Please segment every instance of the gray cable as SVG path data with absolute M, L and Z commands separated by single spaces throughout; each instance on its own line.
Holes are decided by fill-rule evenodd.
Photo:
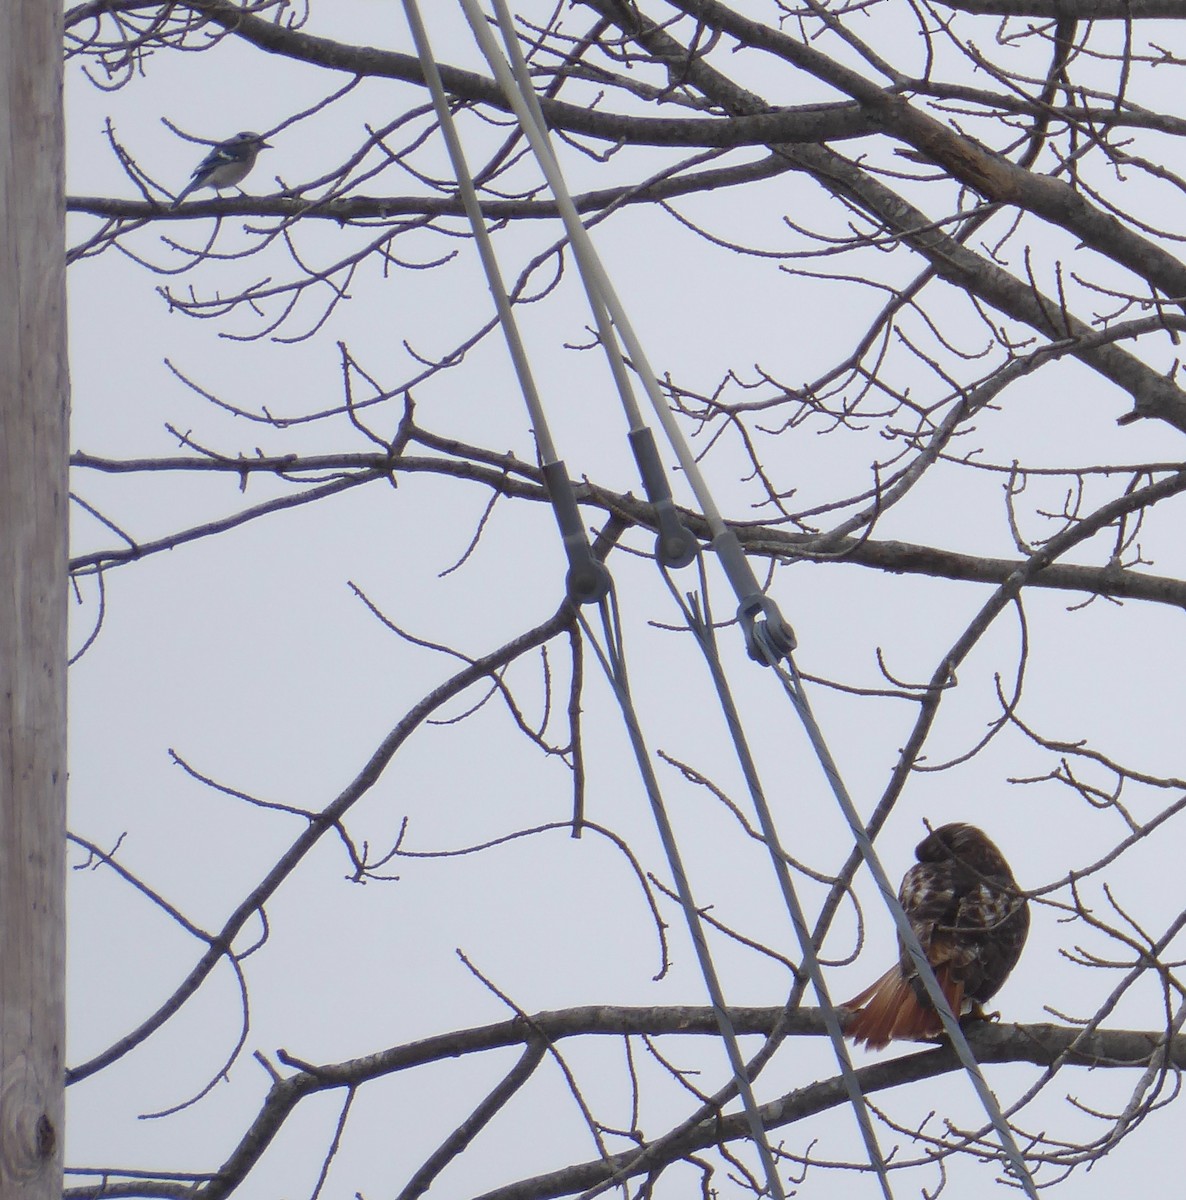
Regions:
M 802 950 L 804 964 L 819 999 L 824 1021 L 871 1164 L 877 1174 L 885 1200 L 892 1200 L 887 1166 L 871 1122 L 867 1103 L 854 1069 L 835 1008 L 830 998 L 814 943 L 788 867 L 787 856 L 780 839 L 718 652 L 702 572 L 702 594 L 706 600 L 703 613 L 694 595 L 689 595 L 686 603 L 679 595 L 669 577 L 665 578 L 703 654 L 711 675 L 757 815 L 767 849 L 797 938 Z
M 485 222 L 426 31 L 415 0 L 404 0 L 404 9 L 447 148 L 501 326 L 529 414 L 535 436 L 545 484 L 569 562 L 567 585 L 569 597 L 577 604 L 600 601 L 607 593 L 611 583 L 606 567 L 593 556 L 565 466 L 557 456 L 544 411 Z
M 404 0 L 404 8 L 452 165 L 457 179 L 460 195 L 471 225 L 488 284 L 528 409 L 542 463 L 554 462 L 558 458 L 509 297 L 502 283 L 497 261 L 464 154 L 445 96 L 445 92 L 416 0 Z
M 618 702 L 676 887 L 677 892 L 730 1064 L 742 1101 L 751 1136 L 762 1162 L 770 1195 L 776 1200 L 785 1200 L 785 1195 L 723 992 L 705 936 L 702 921 L 689 884 L 675 836 L 630 693 L 615 595 L 613 591 L 600 605 L 606 644 L 603 650 L 581 610 L 577 614 L 587 639 L 593 648 Z
M 802 723 L 861 854 L 895 923 L 900 938 L 931 1000 L 964 1070 L 968 1074 L 1019 1184 L 1031 1200 L 1038 1200 L 1036 1187 L 1001 1109 L 935 976 L 934 971 L 883 867 L 849 794 L 812 711 L 792 656 L 788 652 L 784 669 L 773 655 L 769 660 Z

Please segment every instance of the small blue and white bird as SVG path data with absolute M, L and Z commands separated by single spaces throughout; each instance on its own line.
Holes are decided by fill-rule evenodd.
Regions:
M 171 207 L 175 208 L 194 190 L 204 187 L 219 189 L 232 187 L 244 179 L 254 166 L 258 152 L 262 149 L 270 148 L 270 144 L 258 133 L 244 131 L 214 146 L 193 172 L 191 179 L 174 200 Z

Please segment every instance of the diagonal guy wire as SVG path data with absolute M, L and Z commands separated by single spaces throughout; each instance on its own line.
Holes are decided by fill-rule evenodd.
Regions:
M 608 571 L 593 555 L 564 463 L 558 459 L 529 362 L 480 207 L 476 189 L 464 155 L 425 28 L 415 0 L 404 0 L 405 12 L 479 253 L 481 261 L 533 428 L 545 486 L 561 535 L 570 568 L 567 579 L 569 597 L 576 603 L 587 603 L 604 597 L 610 586 Z
M 404 0 L 404 8 L 458 183 L 460 195 L 471 225 L 501 326 L 522 388 L 534 431 L 541 462 L 548 463 L 557 459 L 542 403 L 535 385 L 528 357 L 522 342 L 510 300 L 502 283 L 497 261 L 471 177 L 465 163 L 464 155 L 422 20 L 415 0 Z
M 669 578 L 665 577 L 705 658 L 758 818 L 762 832 L 793 928 L 802 950 L 804 964 L 819 999 L 824 1021 L 871 1164 L 876 1171 L 885 1200 L 892 1200 L 886 1162 L 878 1144 L 865 1098 L 854 1070 L 835 1007 L 830 998 L 814 942 L 792 880 L 784 849 L 746 738 L 743 724 L 735 703 L 719 656 L 702 574 L 703 607 L 694 595 L 690 594 L 688 604 L 681 600 Z
M 988 1084 L 927 958 L 867 833 L 813 713 L 791 654 L 787 652 L 785 669 L 773 656 L 768 664 L 774 667 L 786 694 L 800 719 L 861 854 L 896 925 L 898 934 L 961 1062 L 999 1139 L 1004 1154 L 1019 1184 L 1031 1200 L 1038 1200 L 1037 1190 L 1014 1137 L 995 1096 Z
M 744 1062 L 691 892 L 629 691 L 620 636 L 620 625 L 603 598 L 600 603 L 607 644 L 603 651 L 577 606 L 573 607 L 595 649 L 620 706 L 684 910 L 694 946 L 743 1103 L 752 1138 L 763 1164 L 772 1200 L 784 1200 L 785 1195 L 753 1092 L 745 1071 Z M 402 0 L 450 154 L 493 295 L 536 431 L 543 462 L 556 460 L 543 409 L 535 389 L 526 356 L 486 230 L 475 191 L 451 117 L 416 0 Z
M 600 606 L 606 643 L 603 649 L 580 609 L 577 614 L 588 640 L 593 647 L 618 702 L 676 887 L 678 895 L 750 1129 L 750 1134 L 763 1164 L 770 1196 L 775 1200 L 785 1200 L 785 1195 L 723 992 L 707 943 L 701 918 L 688 881 L 676 839 L 631 696 L 615 596 L 611 590 L 608 602 L 603 600 Z
M 459 0 L 473 34 L 532 149 L 554 195 L 595 312 L 603 305 L 628 351 L 636 373 L 695 496 L 711 534 L 713 547 L 751 620 L 758 610 L 769 618 L 768 625 L 781 630 L 782 623 L 773 602 L 762 596 L 757 579 L 732 528 L 726 526 L 693 452 L 662 393 L 643 346 L 575 208 L 556 159 L 537 103 L 527 74 L 505 0 L 494 0 L 495 11 L 510 57 L 515 60 L 521 77 L 518 82 L 505 56 L 500 51 L 476 0 Z M 627 408 L 633 428 L 632 396 Z

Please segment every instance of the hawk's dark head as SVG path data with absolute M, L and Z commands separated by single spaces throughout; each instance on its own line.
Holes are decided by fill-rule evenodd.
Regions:
M 1002 853 L 981 829 L 966 823 L 950 823 L 933 830 L 917 847 L 915 853 L 919 862 L 934 863 L 953 861 L 980 876 L 1004 876 L 1011 879 L 1012 874 Z

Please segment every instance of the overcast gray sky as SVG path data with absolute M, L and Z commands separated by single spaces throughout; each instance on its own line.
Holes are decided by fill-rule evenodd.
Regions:
M 340 793 L 406 711 L 461 664 L 386 630 L 350 586 L 411 635 L 479 656 L 550 615 L 563 597 L 564 554 L 544 506 L 500 500 L 463 567 L 490 492 L 440 475 L 403 474 L 106 572 L 102 631 L 71 674 L 71 830 L 103 847 L 204 931 L 214 931 L 304 827 L 304 820 L 219 793 L 180 770 L 170 752 L 220 784 L 272 803 L 317 811 Z M 465 857 L 394 859 L 391 882 L 353 883 L 340 840 L 327 836 L 267 905 L 268 941 L 244 963 L 252 1019 L 242 1054 L 206 1098 L 172 1116 L 142 1121 L 200 1092 L 235 1046 L 243 1016 L 236 981 L 226 966 L 150 1041 L 69 1092 L 69 1165 L 209 1171 L 227 1155 L 271 1082 L 252 1052 L 328 1063 L 510 1015 L 457 952 L 528 1012 L 588 1004 L 705 1004 L 706 996 L 677 906 L 661 899 L 673 960 L 663 979 L 656 928 L 629 862 L 603 836 L 553 829 Z M 74 448 L 119 459 L 181 454 L 174 428 L 224 455 L 366 453 L 375 449 L 343 416 L 279 429 L 231 414 L 185 386 L 164 361 L 225 404 L 293 419 L 342 404 L 341 342 L 382 387 L 395 389 L 472 334 L 492 313 L 471 240 L 416 233 L 392 246 L 405 262 L 454 255 L 432 271 L 367 261 L 316 336 L 286 345 L 317 322 L 326 289 L 316 290 L 274 336 L 246 342 L 280 307 L 200 321 L 170 310 L 158 289 L 208 294 L 293 275 L 287 247 L 276 239 L 251 258 L 197 262 L 212 220 L 152 222 L 125 243 L 172 277 L 113 252 L 74 264 L 70 278 Z M 851 269 L 789 258 L 805 241 L 784 219 L 839 237 L 851 216 L 802 174 L 675 204 L 685 217 L 767 256 L 713 245 L 651 207 L 623 209 L 593 235 L 656 370 L 708 395 L 730 369 L 798 385 L 846 355 L 887 294 L 779 269 Z M 1149 773 L 1181 776 L 1181 614 L 1164 606 L 1098 601 L 1070 615 L 1081 594 L 1033 590 L 1025 604 L 1029 650 L 1022 719 L 1048 737 L 1088 743 Z M 277 126 L 347 80 L 227 41 L 203 54 L 158 53 L 126 88 L 104 93 L 72 71 L 67 99 L 70 194 L 135 196 L 104 135 L 105 120 L 142 170 L 176 192 L 202 153 L 162 123 L 207 140 Z M 414 851 L 454 850 L 571 817 L 572 774 L 528 742 L 497 697 L 463 722 L 422 727 L 346 820 L 355 844 Z M 1060 758 L 1010 729 L 964 766 L 912 778 L 877 846 L 896 880 L 929 821 L 973 820 L 1002 845 L 1023 887 L 1043 886 L 1093 862 L 1125 836 L 1123 821 L 1054 784 L 1015 782 L 1049 773 Z M 989 594 L 985 586 L 798 561 L 776 571 L 771 592 L 798 635 L 801 670 L 864 688 L 886 687 L 877 662 L 901 680 L 922 684 Z M 169 996 L 204 947 L 102 866 L 71 874 L 69 1062 L 79 1064 L 123 1036 Z M 742 800 L 743 786 L 702 660 L 650 561 L 620 552 L 611 558 L 637 704 L 648 742 Z M 1054 467 L 1180 458 L 1179 435 L 1154 421 L 1116 429 L 1129 401 L 1083 368 L 1058 363 L 1018 382 L 959 444 L 988 463 Z M 386 1198 L 513 1064 L 515 1049 L 398 1075 L 361 1091 L 324 1196 Z M 519 311 L 553 432 L 572 477 L 640 492 L 604 359 L 590 349 L 588 306 L 571 268 L 552 295 Z M 730 626 L 719 641 L 787 849 L 819 871 L 836 871 L 852 841 L 784 696 Z M 764 851 L 712 795 L 656 763 L 698 902 L 743 937 L 797 957 Z M 597 1153 L 559 1071 L 550 1066 L 434 1185 L 432 1196 L 463 1197 Z M 139 540 L 163 537 L 290 490 L 272 479 L 170 474 L 75 472 L 75 493 Z M 492 333 L 459 364 L 414 389 L 419 423 L 436 433 L 532 461 L 532 434 L 500 337 Z M 336 169 L 377 128 L 425 96 L 409 84 L 371 80 L 319 115 L 280 132 L 243 188 L 261 196 Z M 815 419 L 757 441 L 764 462 L 797 511 L 863 490 L 891 452 L 882 421 L 870 415 L 836 431 Z M 1001 474 L 942 467 L 877 525 L 874 536 L 1014 557 Z M 645 868 L 669 880 L 614 697 L 588 652 L 583 707 L 588 817 L 624 838 Z M 1022 964 L 995 1002 L 1006 1022 L 1093 1014 L 1118 973 L 1075 965 L 1059 952 L 1079 945 L 1116 958 L 1107 939 L 1038 904 Z M 915 716 L 914 705 L 814 688 L 811 699 L 858 809 L 873 809 Z M 1014 681 L 1022 632 L 1007 611 L 964 663 L 925 753 L 930 763 L 960 756 L 979 741 Z M 238 1195 L 247 1200 L 310 1195 L 337 1120 L 338 1095 L 315 1098 L 288 1124 Z M 1065 1186 L 1079 1200 L 1133 1188 L 1171 1190 L 1183 1167 L 1174 1114 L 1160 1111 L 1115 1154 Z M 1181 910 L 1179 841 L 1173 824 L 1106 875 L 1118 904 L 1155 935 Z M 1094 1137 L 1100 1123 L 1075 1110 L 1123 1107 L 1132 1072 L 1066 1070 L 1019 1122 L 1058 1138 Z M 399 5 L 313 4 L 308 33 L 410 53 Z M 619 1042 L 566 1047 L 589 1103 L 609 1125 L 629 1125 L 631 1088 Z M 730 1003 L 779 1005 L 790 987 L 786 966 L 720 935 L 711 943 Z M 701 464 L 724 513 L 733 520 L 770 519 L 736 436 L 726 430 Z M 980 1122 L 967 1080 L 949 1076 L 881 1097 L 897 1121 Z M 828 973 L 837 1000 L 858 991 L 892 960 L 893 927 L 861 872 L 868 942 L 858 961 Z M 826 1040 L 791 1039 L 758 1085 L 765 1100 L 835 1069 Z M 774 1136 L 823 1160 L 860 1157 L 852 1114 L 843 1109 Z M 321 267 L 377 233 L 308 220 L 292 233 L 306 263 Z M 574 191 L 645 175 L 635 150 L 603 164 L 558 144 Z M 424 4 L 443 61 L 484 71 L 453 4 Z M 552 221 L 524 222 L 495 239 L 508 278 L 560 234 Z M 647 1134 L 686 1111 L 689 1099 L 651 1063 L 643 1064 Z M 835 93 L 762 63 L 748 82 L 777 104 L 835 99 Z M 1185 557 L 1168 504 L 1145 527 L 1157 574 L 1177 575 Z M 923 404 L 945 393 L 897 341 L 886 350 L 886 374 Z M 546 694 L 538 653 L 514 664 L 506 677 L 529 722 L 539 722 Z M 1122 999 L 1108 1025 L 1159 1029 L 1161 993 L 1149 979 Z M 1068 480 L 1035 481 L 1021 502 L 1024 537 L 1051 533 L 1037 513 L 1062 508 Z M 728 1077 L 719 1045 L 663 1043 L 711 1092 Z M 569 671 L 563 637 L 551 644 L 551 741 L 563 743 Z M 877 1195 L 873 1179 L 817 1171 L 803 1194 Z M 229 217 L 217 234 L 221 253 L 252 246 L 269 220 Z M 119 545 L 111 529 L 75 508 L 74 553 Z M 75 648 L 91 634 L 99 603 L 93 575 L 82 580 L 73 613 Z M 1049 288 L 1055 260 L 1076 260 L 1070 240 L 1033 242 L 1033 271 Z M 974 1200 L 996 1193 L 995 1172 L 960 1163 L 953 1193 Z M 395 165 L 359 189 L 366 195 L 415 195 L 424 188 Z M 1039 1077 L 1036 1066 L 989 1069 L 1005 1106 Z M 919 265 L 901 250 L 866 267 L 890 286 L 910 279 Z M 507 133 L 467 119 L 461 126 L 476 165 Z M 954 309 L 945 335 L 971 355 L 984 331 Z M 896 50 L 894 18 L 880 5 L 861 32 Z M 839 959 L 853 949 L 852 912 L 843 910 L 825 952 Z M 1171 802 L 1161 791 L 1125 792 L 1139 821 Z M 398 397 L 366 415 L 388 437 L 401 415 Z M 412 160 L 423 171 L 447 172 L 437 136 Z M 734 604 L 711 564 L 713 609 L 727 618 Z M 1141 352 L 1160 371 L 1175 360 L 1165 338 Z M 439 714 L 456 718 L 486 693 L 476 687 Z M 1097 875 L 1084 898 L 1114 922 Z M 824 890 L 797 875 L 811 917 Z M 1010 218 L 998 215 L 976 244 L 993 244 Z M 522 2 L 515 11 L 543 21 L 553 5 Z M 525 189 L 537 176 L 527 160 L 509 178 Z M 1091 783 L 1109 790 L 1109 772 L 1080 766 Z M 903 1196 L 937 1180 L 923 1173 L 900 1185 Z M 626 545 L 649 551 L 651 535 L 632 531 Z M 74 217 L 72 242 L 96 226 Z

